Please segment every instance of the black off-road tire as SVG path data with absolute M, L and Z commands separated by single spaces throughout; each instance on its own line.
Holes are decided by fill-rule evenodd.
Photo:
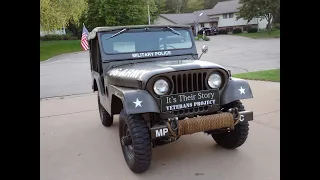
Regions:
M 97 92 L 98 102 L 98 106 L 100 118 L 102 124 L 106 127 L 110 127 L 113 123 L 113 117 L 110 116 L 110 115 L 101 104 L 99 94 L 99 92 Z
M 240 123 L 236 124 L 235 129 L 230 131 L 231 132 L 225 132 L 217 134 L 212 134 L 213 139 L 215 140 L 218 145 L 227 149 L 235 149 L 239 147 L 244 144 L 248 136 L 249 132 L 249 125 L 248 121 L 243 121 L 245 122 L 238 122 Z M 240 101 L 236 101 L 232 103 L 226 108 L 237 107 L 239 111 L 244 111 L 245 109 L 241 102 Z
M 152 152 L 151 143 L 151 139 L 149 129 L 146 123 L 143 118 L 139 115 L 126 115 L 123 109 L 120 113 L 119 124 L 119 130 L 120 144 L 122 136 L 130 135 L 132 140 L 132 146 L 124 146 L 121 144 L 122 151 L 126 162 L 129 168 L 135 173 L 142 173 L 149 169 L 151 162 Z M 130 147 L 132 148 L 130 151 Z

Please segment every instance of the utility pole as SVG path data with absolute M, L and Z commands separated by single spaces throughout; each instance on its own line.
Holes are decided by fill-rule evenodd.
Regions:
M 148 23 L 150 26 L 150 15 L 149 4 L 147 5 L 148 9 Z

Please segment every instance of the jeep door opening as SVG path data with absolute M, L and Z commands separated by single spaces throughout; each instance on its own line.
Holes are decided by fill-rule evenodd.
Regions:
M 100 118 L 103 125 L 109 128 L 113 123 L 113 116 L 119 113 L 119 140 L 126 163 L 131 170 L 136 173 L 141 173 L 147 170 L 151 164 L 152 148 L 170 143 L 178 140 L 180 136 L 201 132 L 212 136 L 218 145 L 228 149 L 234 149 L 242 145 L 246 141 L 249 130 L 249 121 L 253 120 L 253 112 L 245 110 L 241 100 L 253 97 L 249 84 L 245 80 L 231 77 L 231 72 L 217 64 L 199 60 L 203 53 L 207 53 L 208 49 L 205 45 L 199 58 L 191 27 L 183 25 L 141 25 L 139 26 L 104 27 L 98 27 L 92 30 L 88 37 L 92 78 L 92 89 L 97 95 Z

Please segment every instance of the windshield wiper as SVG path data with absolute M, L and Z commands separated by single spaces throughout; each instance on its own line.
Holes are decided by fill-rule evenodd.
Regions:
M 106 40 L 110 39 L 121 34 L 125 31 L 129 29 L 125 28 L 120 31 L 105 39 Z
M 179 32 L 168 26 L 167 27 L 168 29 L 175 34 L 182 36 L 181 35 Z

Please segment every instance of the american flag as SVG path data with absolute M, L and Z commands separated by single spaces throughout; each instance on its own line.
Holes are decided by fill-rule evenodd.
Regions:
M 87 37 L 89 33 L 85 26 L 83 24 L 83 28 L 81 40 L 81 46 L 83 50 L 88 50 L 89 49 Z

